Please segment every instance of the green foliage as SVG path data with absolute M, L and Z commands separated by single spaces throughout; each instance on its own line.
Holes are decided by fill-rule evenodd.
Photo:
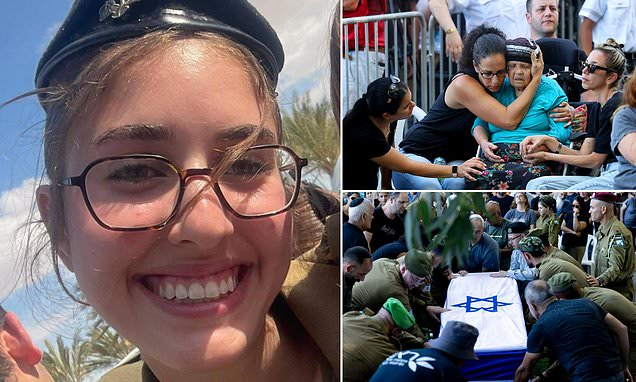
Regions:
M 68 346 L 64 343 L 63 336 L 57 336 L 55 347 L 48 341 L 45 342 L 46 349 L 42 362 L 56 382 L 78 382 L 85 381 L 87 377 L 96 372 L 114 366 L 132 350 L 133 346 L 91 310 L 87 315 L 89 319 L 89 325 L 85 329 L 77 330 L 73 337 L 72 343 Z
M 472 237 L 472 226 L 468 218 L 472 212 L 484 210 L 484 201 L 480 193 L 459 193 L 449 198 L 448 208 L 443 208 L 445 202 L 442 193 L 422 193 L 419 199 L 409 207 L 405 219 L 405 228 L 406 242 L 409 250 L 427 250 L 441 244 L 444 248 L 442 255 L 450 265 L 451 258 L 457 258 L 460 265 L 464 263 L 468 250 L 468 244 Z
M 308 158 L 310 163 L 308 171 L 322 170 L 330 176 L 333 174 L 339 151 L 339 140 L 338 127 L 333 117 L 330 103 L 326 100 L 316 103 L 311 103 L 308 93 L 301 97 L 295 97 L 291 112 L 283 112 L 282 120 L 283 126 L 283 141 L 302 157 Z

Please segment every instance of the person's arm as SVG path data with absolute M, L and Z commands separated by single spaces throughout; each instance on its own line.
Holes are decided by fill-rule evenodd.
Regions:
M 586 17 L 583 17 L 582 21 L 579 26 L 580 47 L 588 56 L 593 48 L 592 32 L 597 23 Z
M 496 126 L 501 128 L 510 130 L 518 126 L 525 116 L 535 95 L 537 89 L 540 83 L 543 69 L 543 59 L 540 53 L 538 58 L 532 53 L 532 79 L 530 83 L 523 92 L 513 103 L 508 106 L 503 105 L 488 93 L 485 89 L 478 81 L 469 76 L 461 76 L 452 81 L 445 94 L 445 100 L 448 106 L 455 108 L 467 108 L 471 113 Z
M 541 353 L 530 353 L 526 352 L 522 362 L 518 369 L 517 369 L 515 373 L 515 377 L 514 382 L 527 382 L 529 378 L 531 369 L 534 365 L 541 357 Z
M 565 232 L 563 233 L 573 234 L 573 236 L 577 232 L 572 229 L 568 228 L 565 220 L 563 220 L 561 224 L 561 231 Z
M 599 168 L 606 159 L 607 155 L 593 152 L 594 146 L 594 138 L 586 138 L 579 151 L 560 144 L 554 137 L 544 136 L 531 136 L 524 139 L 521 144 L 521 151 L 525 161 L 533 163 L 548 161 L 554 161 L 575 166 L 589 168 Z M 533 152 L 543 144 L 552 152 L 542 151 Z
M 487 127 L 477 123 L 481 123 L 484 121 L 478 118 L 475 122 L 475 124 L 473 127 L 473 135 L 478 144 L 483 152 L 486 158 L 494 162 L 504 162 L 504 160 L 499 156 L 494 153 L 498 150 L 498 147 L 490 142 L 490 136 Z
M 391 148 L 387 153 L 379 157 L 371 158 L 372 161 L 386 168 L 396 171 L 426 177 L 447 178 L 452 177 L 452 166 L 418 162 L 411 159 L 399 152 L 395 148 Z M 458 177 L 462 177 L 473 181 L 475 176 L 479 175 L 486 165 L 477 158 L 472 158 L 458 166 Z
M 360 0 L 342 0 L 342 7 L 344 11 L 351 11 L 355 10 L 359 6 Z
M 621 155 L 626 159 L 634 166 L 636 166 L 636 132 L 627 135 L 622 138 L 617 147 Z
M 445 47 L 446 55 L 450 57 L 455 62 L 459 62 L 463 48 L 463 43 L 456 26 L 452 19 L 448 6 L 447 0 L 429 0 L 429 9 L 439 24 L 445 32 Z
M 629 349 L 630 349 L 628 336 L 628 332 L 627 327 L 611 314 L 607 313 L 604 318 L 604 320 L 608 328 L 614 335 L 616 339 L 618 349 L 622 359 L 624 368 L 626 368 L 628 364 L 629 356 Z
M 627 209 L 628 208 L 627 203 L 629 199 L 626 200 L 626 201 L 622 203 L 619 213 L 619 220 L 622 222 L 624 222 L 624 216 L 625 212 Z

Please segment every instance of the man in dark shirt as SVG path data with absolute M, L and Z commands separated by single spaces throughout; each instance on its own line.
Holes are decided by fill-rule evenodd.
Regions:
M 566 300 L 559 301 L 552 294 L 547 283 L 542 280 L 534 280 L 526 287 L 525 298 L 531 313 L 537 320 L 528 336 L 527 351 L 522 362 L 515 374 L 515 382 L 527 382 L 532 367 L 540 358 L 545 346 L 555 353 L 556 357 L 572 382 L 623 381 L 625 377 L 632 378 L 627 368 L 629 345 L 626 326 L 598 305 L 586 299 Z M 614 342 L 612 335 L 615 335 L 618 343 Z
M 344 253 L 342 262 L 343 274 L 343 314 L 351 310 L 352 290 L 355 283 L 359 281 L 364 281 L 366 275 L 372 270 L 373 264 L 371 257 L 367 248 L 358 246 L 347 249 Z
M 451 381 L 464 381 L 460 368 L 464 361 L 477 359 L 474 348 L 478 335 L 478 329 L 466 323 L 457 321 L 448 321 L 439 337 L 428 342 L 429 348 L 401 351 L 392 355 L 383 362 L 372 377 L 370 382 L 396 381 L 403 382 L 428 382 Z
M 371 253 L 384 245 L 398 240 L 404 232 L 404 223 L 401 216 L 404 214 L 409 204 L 408 194 L 403 192 L 394 192 L 389 194 L 387 202 L 382 206 L 376 207 L 373 213 L 373 218 L 370 231 L 372 234 L 370 245 Z
M 361 246 L 365 248 L 369 248 L 368 241 L 364 235 L 364 231 L 369 230 L 372 222 L 373 204 L 368 199 L 362 198 L 352 200 L 349 206 L 349 218 L 347 222 L 343 224 L 342 236 L 343 238 L 343 253 L 349 248 L 357 246 Z

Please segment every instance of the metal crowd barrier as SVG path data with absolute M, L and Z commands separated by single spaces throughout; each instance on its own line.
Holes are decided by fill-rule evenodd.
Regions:
M 413 100 L 419 105 L 428 105 L 426 88 L 427 66 L 419 64 L 426 61 L 425 49 L 418 49 L 419 41 L 423 39 L 425 29 L 424 16 L 419 12 L 404 12 L 397 13 L 342 19 L 343 35 L 347 36 L 352 27 L 355 37 L 355 49 L 350 51 L 347 44 L 343 44 L 343 56 L 348 64 L 356 65 L 355 78 L 350 78 L 349 71 L 343 68 L 342 95 L 343 110 L 349 110 L 353 105 L 349 105 L 348 83 L 354 80 L 357 99 L 366 91 L 367 79 L 372 76 L 369 52 L 378 60 L 383 49 L 378 46 L 379 23 L 384 21 L 384 40 L 386 45 L 383 52 L 385 56 L 383 76 L 391 74 L 400 77 L 402 81 L 406 81 L 413 94 Z M 358 37 L 359 28 L 364 28 L 365 42 L 363 51 L 367 53 L 367 60 L 363 64 L 356 59 L 355 63 L 349 62 L 348 57 L 355 55 L 360 51 Z M 363 73 L 367 78 L 360 78 L 359 65 L 367 65 Z M 373 36 L 374 45 L 369 48 L 369 36 Z

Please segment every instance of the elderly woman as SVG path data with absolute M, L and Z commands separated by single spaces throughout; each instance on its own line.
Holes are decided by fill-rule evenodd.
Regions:
M 556 81 L 543 77 L 527 113 L 517 127 L 500 127 L 487 122 L 480 118 L 476 118 L 471 132 L 482 150 L 481 156 L 488 167 L 476 181 L 467 183 L 467 188 L 486 189 L 523 189 L 529 180 L 541 176 L 552 174 L 556 169 L 550 162 L 537 166 L 524 163 L 519 150 L 519 143 L 527 136 L 543 134 L 553 137 L 561 143 L 566 143 L 570 135 L 570 130 L 562 120 L 559 122 L 551 117 L 551 111 L 567 101 L 567 96 Z M 535 43 L 523 37 L 506 41 L 506 53 L 508 76 L 502 87 L 494 96 L 499 102 L 506 106 L 511 104 L 521 95 L 532 80 L 531 66 L 531 57 L 536 47 Z

